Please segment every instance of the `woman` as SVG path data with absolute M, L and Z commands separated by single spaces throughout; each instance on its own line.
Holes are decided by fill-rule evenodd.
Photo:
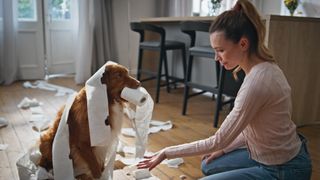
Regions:
M 305 179 L 310 179 L 311 175 L 311 161 L 307 149 L 305 139 L 297 134 L 295 125 L 291 119 L 291 89 L 283 73 L 275 63 L 274 59 L 267 48 L 264 44 L 265 34 L 265 28 L 258 13 L 252 4 L 246 0 L 239 0 L 233 9 L 225 12 L 218 16 L 210 27 L 210 39 L 211 45 L 216 53 L 215 59 L 221 63 L 226 69 L 230 70 L 237 67 L 235 71 L 244 70 L 246 76 L 235 100 L 234 107 L 215 134 L 207 139 L 197 141 L 190 143 L 165 148 L 155 155 L 150 157 L 138 164 L 138 168 L 148 168 L 151 170 L 166 158 L 172 158 L 205 154 L 202 164 L 202 172 L 207 176 L 202 179 Z

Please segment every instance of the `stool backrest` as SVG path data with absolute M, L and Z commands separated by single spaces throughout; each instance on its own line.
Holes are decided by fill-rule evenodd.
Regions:
M 205 32 L 209 32 L 209 29 L 211 25 L 211 23 L 198 21 L 185 21 L 180 24 L 181 30 L 183 32 L 189 35 L 191 40 L 190 47 L 191 45 L 191 47 L 195 45 L 196 37 L 196 31 Z
M 160 35 L 160 39 L 163 44 L 165 40 L 165 29 L 159 26 L 154 25 L 152 24 L 137 22 L 131 22 L 130 24 L 131 30 L 139 33 L 140 35 L 140 42 L 143 42 L 144 40 L 145 31 L 150 31 L 156 33 Z

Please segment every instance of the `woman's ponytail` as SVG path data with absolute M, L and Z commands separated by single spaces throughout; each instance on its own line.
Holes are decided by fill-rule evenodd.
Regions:
M 248 18 L 256 29 L 258 41 L 257 46 L 257 51 L 256 53 L 258 57 L 265 61 L 268 61 L 275 62 L 274 58 L 270 51 L 266 46 L 265 43 L 266 29 L 264 24 L 261 20 L 261 18 L 255 7 L 247 0 L 238 0 L 235 6 L 234 5 L 234 10 L 236 10 L 237 12 L 238 9 L 244 13 Z

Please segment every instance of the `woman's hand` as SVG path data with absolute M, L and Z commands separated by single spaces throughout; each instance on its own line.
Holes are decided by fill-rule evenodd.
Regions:
M 210 154 L 208 154 L 202 157 L 202 160 L 205 160 L 206 158 L 206 164 L 208 164 L 213 160 L 217 158 L 218 158 L 224 154 L 223 150 L 218 150 L 220 151 L 216 151 Z
M 165 156 L 164 150 L 163 150 L 158 153 L 152 156 L 145 156 L 146 160 L 139 162 L 137 166 L 139 168 L 137 169 L 149 168 L 150 171 L 163 161 L 165 158 L 166 160 L 166 154 Z

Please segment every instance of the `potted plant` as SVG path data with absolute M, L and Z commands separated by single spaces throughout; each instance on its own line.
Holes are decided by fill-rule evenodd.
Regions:
M 211 13 L 209 14 L 216 15 L 217 11 L 221 6 L 221 1 L 223 0 L 211 0 L 211 9 L 210 7 Z
M 289 11 L 291 16 L 293 16 L 294 12 L 298 6 L 299 5 L 299 1 L 297 0 L 284 0 L 284 3 L 287 8 Z

